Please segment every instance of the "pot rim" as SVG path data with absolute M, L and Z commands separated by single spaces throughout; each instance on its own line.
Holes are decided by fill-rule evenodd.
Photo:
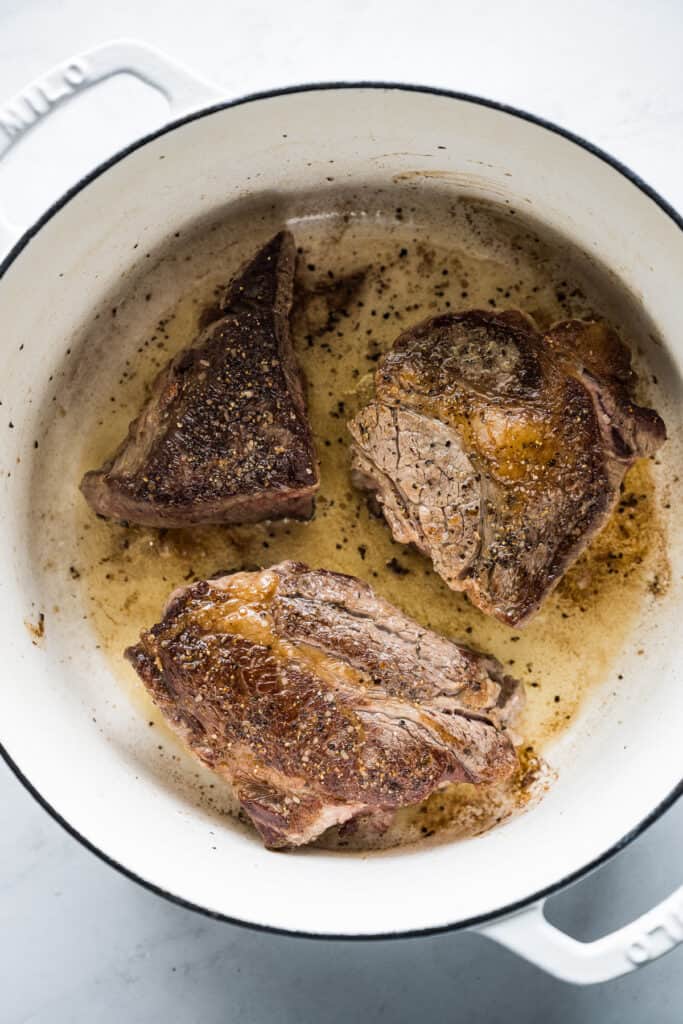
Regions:
M 525 121 L 562 137 L 586 151 L 623 176 L 651 200 L 683 231 L 683 218 L 673 206 L 626 165 L 583 137 L 546 119 L 510 105 L 469 93 L 418 84 L 376 81 L 340 81 L 300 84 L 256 92 L 207 106 L 171 121 L 122 148 L 82 177 L 57 200 L 23 233 L 0 263 L 0 283 L 10 267 L 32 239 L 69 201 L 96 179 L 136 150 L 184 125 L 221 111 L 249 103 L 308 92 L 340 90 L 371 89 L 422 93 L 456 100 L 491 109 Z M 118 862 L 92 843 L 64 818 L 39 792 L 0 742 L 0 756 L 22 785 L 54 820 L 84 847 L 116 871 L 150 891 L 177 905 L 210 918 L 256 931 L 291 937 L 342 941 L 374 941 L 427 936 L 472 928 L 515 913 L 545 899 L 581 879 L 607 862 L 631 843 L 668 810 L 683 794 L 683 778 L 658 805 L 635 826 L 600 855 L 552 884 L 524 898 L 492 911 L 446 925 L 402 931 L 353 934 L 317 933 L 271 926 L 233 917 L 194 903 L 159 886 Z

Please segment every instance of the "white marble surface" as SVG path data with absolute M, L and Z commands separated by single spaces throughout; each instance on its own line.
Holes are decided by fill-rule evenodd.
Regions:
M 427 939 L 366 944 L 317 943 L 263 935 L 214 922 L 174 906 L 136 886 L 94 858 L 58 828 L 3 766 L 0 770 L 0 1024 L 135 1024 L 139 1022 L 238 1022 L 302 1024 L 348 1020 L 510 1022 L 677 1022 L 683 1021 L 683 955 L 680 951 L 635 975 L 588 991 L 568 988 L 475 935 L 455 934 Z M 298 81 L 364 78 L 432 83 L 489 96 L 551 118 L 610 150 L 683 210 L 683 64 L 683 6 L 676 0 L 557 3 L 551 0 L 482 3 L 347 0 L 333 5 L 322 0 L 258 3 L 216 0 L 150 2 L 122 0 L 106 6 L 86 0 L 0 0 L 0 98 L 10 94 L 46 67 L 84 47 L 124 34 L 154 43 L 222 85 L 227 96 Z M 164 108 L 156 97 L 121 81 L 82 101 L 28 140 L 0 170 L 0 208 L 17 223 L 25 223 L 93 162 L 160 121 Z M 683 802 L 608 866 L 551 902 L 550 916 L 578 937 L 594 937 L 643 910 L 682 882 Z

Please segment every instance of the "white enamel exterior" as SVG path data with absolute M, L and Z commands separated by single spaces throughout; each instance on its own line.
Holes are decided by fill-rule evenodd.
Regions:
M 333 157 L 336 182 L 389 182 L 400 173 L 429 170 L 454 191 L 509 201 L 562 232 L 605 263 L 643 302 L 666 344 L 649 353 L 666 395 L 672 452 L 678 444 L 683 360 L 679 297 L 683 270 L 683 232 L 666 212 L 614 167 L 563 136 L 513 114 L 464 99 L 405 89 L 357 87 L 307 90 L 257 99 L 204 114 L 142 145 L 98 175 L 52 215 L 11 261 L 0 281 L 3 363 L 0 416 L 0 638 L 5 676 L 0 692 L 0 738 L 10 758 L 45 802 L 86 841 L 138 878 L 204 910 L 257 925 L 307 934 L 365 936 L 441 929 L 499 913 L 577 874 L 620 842 L 674 792 L 683 775 L 682 546 L 672 536 L 672 587 L 620 658 L 621 685 L 612 677 L 549 754 L 560 778 L 537 809 L 480 838 L 455 844 L 359 857 L 308 850 L 290 856 L 267 852 L 245 831 L 212 817 L 146 767 L 151 731 L 113 678 L 82 615 L 57 618 L 40 645 L 33 645 L 24 621 L 34 619 L 50 574 L 32 556 L 31 538 L 39 528 L 29 503 L 33 450 L 52 393 L 47 380 L 59 367 L 74 330 L 131 265 L 137 242 L 149 251 L 171 234 L 252 189 L 296 192 L 321 185 Z M 549 934 L 539 940 L 537 911 L 524 913 L 512 939 L 511 920 L 489 929 L 491 936 L 536 959 Z M 571 980 L 594 980 L 585 972 L 575 969 Z M 563 975 L 550 956 L 543 966 Z
M 129 74 L 162 93 L 168 103 L 171 117 L 179 116 L 201 105 L 206 105 L 221 98 L 218 90 L 175 62 L 169 62 L 163 54 L 148 46 L 129 40 L 108 43 L 73 57 L 57 66 L 35 80 L 0 107 L 0 158 L 57 108 L 69 102 L 85 90 L 116 75 L 124 73 Z M 21 232 L 16 226 L 6 221 L 0 211 L 0 251 L 4 252 Z

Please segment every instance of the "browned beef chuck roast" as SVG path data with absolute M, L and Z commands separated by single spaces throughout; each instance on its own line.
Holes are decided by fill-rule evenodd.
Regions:
M 449 781 L 492 782 L 510 777 L 517 765 L 515 749 L 504 729 L 520 705 L 522 691 L 496 660 L 452 643 L 408 618 L 358 579 L 285 561 L 262 572 L 242 572 L 192 585 L 173 594 L 162 619 L 127 654 L 158 706 L 195 755 L 229 781 L 241 805 L 268 847 L 297 846 L 311 841 L 329 827 L 362 815 L 374 816 L 378 829 L 387 824 L 387 812 L 419 801 Z
M 356 484 L 372 492 L 398 542 L 414 544 L 432 559 L 435 569 L 454 590 L 465 591 L 476 606 L 512 625 L 528 619 L 607 519 L 616 502 L 623 477 L 636 458 L 654 453 L 665 439 L 665 426 L 655 411 L 635 405 L 631 394 L 635 381 L 628 351 L 614 332 L 601 323 L 569 320 L 541 335 L 532 319 L 516 311 L 497 313 L 476 310 L 434 317 L 403 333 L 381 361 L 376 374 L 376 398 L 349 423 L 353 441 L 353 471 Z
M 318 469 L 306 411 L 299 370 L 291 346 L 289 323 L 296 256 L 291 233 L 282 231 L 267 243 L 231 282 L 212 320 L 193 344 L 174 358 L 158 375 L 149 398 L 120 448 L 100 470 L 87 473 L 80 486 L 90 505 L 98 514 L 147 526 L 178 527 L 202 523 L 242 523 L 287 516 L 308 517 L 313 511 L 313 496 L 318 486 Z

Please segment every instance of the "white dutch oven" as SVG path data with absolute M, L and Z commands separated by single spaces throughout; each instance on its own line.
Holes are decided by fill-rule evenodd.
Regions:
M 651 960 L 683 939 L 683 889 L 634 923 L 597 942 L 581 944 L 553 928 L 543 917 L 544 897 L 608 859 L 665 810 L 681 792 L 683 749 L 681 543 L 671 537 L 672 587 L 653 614 L 645 618 L 620 660 L 621 685 L 611 678 L 571 731 L 548 754 L 560 777 L 539 807 L 484 836 L 470 841 L 363 857 L 310 850 L 292 856 L 267 852 L 247 833 L 220 823 L 142 769 L 135 756 L 150 736 L 124 696 L 112 701 L 115 680 L 80 614 L 50 629 L 43 643 L 35 645 L 24 624 L 40 606 L 45 574 L 30 555 L 36 529 L 29 498 L 35 439 L 51 395 L 47 379 L 59 369 L 73 333 L 132 262 L 134 244 L 143 236 L 148 249 L 243 191 L 249 177 L 265 190 L 314 188 L 333 156 L 337 181 L 390 182 L 394 174 L 427 167 L 447 172 L 454 189 L 478 196 L 511 199 L 600 259 L 642 300 L 665 344 L 648 354 L 660 380 L 674 459 L 681 409 L 683 226 L 676 214 L 624 168 L 574 137 L 517 111 L 469 97 L 395 85 L 312 86 L 220 104 L 216 91 L 144 46 L 119 42 L 100 48 L 54 70 L 0 110 L 0 155 L 60 102 L 101 79 L 125 70 L 163 92 L 177 121 L 122 152 L 81 183 L 17 241 L 0 269 L 0 318 L 3 347 L 0 442 L 1 461 L 0 622 L 4 680 L 0 693 L 0 728 L 6 761 L 54 818 L 105 860 L 157 892 L 217 917 L 263 928 L 311 936 L 359 937 L 412 935 L 473 926 L 564 979 L 585 983 L 612 978 Z M 0 238 L 9 246 L 17 235 L 4 226 Z

